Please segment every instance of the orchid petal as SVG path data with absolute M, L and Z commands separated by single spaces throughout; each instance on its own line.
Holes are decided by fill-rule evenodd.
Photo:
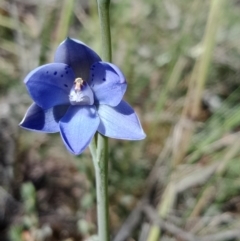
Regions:
M 98 127 L 100 121 L 94 106 L 71 106 L 63 118 L 59 121 L 60 127 L 60 132 L 65 145 L 70 152 L 77 155 L 83 152 L 89 144 Z
M 91 70 L 90 76 L 88 80 L 88 82 L 90 86 L 93 90 L 95 95 L 96 102 L 100 104 L 106 104 L 112 106 L 117 106 L 120 102 L 126 90 L 127 86 L 127 84 L 124 76 L 118 67 L 112 64 L 105 62 L 99 62 L 92 65 Z
M 39 67 L 28 74 L 24 81 L 26 85 L 30 95 L 36 104 L 44 109 L 47 109 L 57 105 L 69 104 L 69 94 L 73 84 L 75 77 L 73 72 L 71 68 L 65 64 L 55 63 L 44 65 Z
M 100 57 L 89 47 L 82 42 L 74 39 L 68 38 L 60 44 L 56 51 L 54 59 L 54 62 L 59 63 L 64 63 L 68 65 L 73 69 L 76 76 L 77 77 L 84 79 L 82 80 L 87 80 L 88 78 L 91 65 L 98 61 L 101 61 Z
M 126 102 L 122 100 L 117 107 L 113 107 L 106 105 L 100 105 L 98 109 L 98 113 L 100 118 L 100 124 L 98 128 L 98 131 L 103 135 L 109 137 L 118 139 L 133 140 L 140 140 L 145 138 L 146 136 L 142 128 L 139 120 L 137 116 L 131 106 Z
M 30 130 L 35 131 L 50 133 L 54 133 L 59 132 L 59 123 L 58 125 L 59 120 L 63 117 L 67 110 L 69 106 L 64 105 L 58 106 L 45 110 L 44 110 L 40 107 L 34 103 L 29 107 L 21 123 L 19 124 L 22 128 Z

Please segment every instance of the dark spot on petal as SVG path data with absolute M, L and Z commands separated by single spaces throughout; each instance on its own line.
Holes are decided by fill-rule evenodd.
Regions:
M 60 76 L 63 77 L 63 75 Z
M 49 72 L 50 71 L 45 72 L 48 74 Z
M 68 71 L 66 71 L 66 74 L 68 74 Z
M 68 85 L 66 84 L 63 85 L 66 87 L 68 87 Z
M 54 75 L 57 75 L 57 72 L 55 70 Z
M 106 79 L 104 78 L 101 80 L 106 81 Z

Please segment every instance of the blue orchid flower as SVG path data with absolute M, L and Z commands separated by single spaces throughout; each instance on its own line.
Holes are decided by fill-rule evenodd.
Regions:
M 68 38 L 60 44 L 55 53 L 54 63 L 47 64 L 39 67 L 29 73 L 26 77 L 24 82 L 30 95 L 34 102 L 27 111 L 20 125 L 22 127 L 29 130 L 50 133 L 60 132 L 63 141 L 68 150 L 73 154 L 78 155 L 84 151 L 97 131 L 105 136 L 113 138 L 129 140 L 140 140 L 145 138 L 145 134 L 138 118 L 134 111 L 129 104 L 122 99 L 127 87 L 127 84 L 124 76 L 118 67 L 113 64 L 101 61 L 100 57 L 90 48 L 86 45 L 78 40 Z

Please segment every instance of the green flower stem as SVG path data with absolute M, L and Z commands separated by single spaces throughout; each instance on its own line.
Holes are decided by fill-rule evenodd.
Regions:
M 99 15 L 101 32 L 102 48 L 102 59 L 107 62 L 111 62 L 112 57 L 111 42 L 110 22 L 109 9 L 110 4 L 110 0 L 97 0 L 98 4 L 98 11 Z
M 96 151 L 97 157 L 94 167 L 95 167 L 95 171 L 97 198 L 97 206 L 98 226 L 98 240 L 101 241 L 109 241 L 109 212 L 108 207 L 109 209 L 108 202 L 108 138 L 105 137 L 98 133 L 97 136 L 97 153 Z
M 90 149 L 93 159 L 95 171 L 96 180 L 97 200 L 97 205 L 98 227 L 98 241 L 110 241 L 109 229 L 108 190 L 108 138 L 104 136 L 99 133 L 97 133 L 93 139 L 92 143 L 90 145 Z M 102 59 L 107 62 L 111 62 L 111 42 L 110 25 L 109 10 L 110 0 L 98 0 L 98 8 L 100 23 L 101 30 L 102 48 Z

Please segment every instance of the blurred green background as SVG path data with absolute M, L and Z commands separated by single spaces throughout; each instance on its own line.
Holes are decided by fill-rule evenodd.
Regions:
M 111 0 L 111 25 L 113 52 L 113 63 L 119 66 L 124 73 L 128 82 L 128 88 L 125 98 L 135 109 L 140 118 L 147 137 L 144 141 L 134 142 L 110 140 L 109 189 L 111 236 L 114 241 L 139 241 L 240 240 L 240 60 L 240 0 Z M 58 134 L 39 134 L 20 129 L 18 125 L 31 102 L 24 85 L 23 80 L 27 73 L 39 65 L 52 62 L 56 47 L 68 36 L 83 41 L 100 54 L 101 50 L 100 30 L 95 0 L 11 0 L 0 0 L 0 241 L 65 241 L 94 240 L 93 236 L 96 232 L 95 184 L 93 167 L 89 150 L 77 157 L 70 155 L 66 150 Z

